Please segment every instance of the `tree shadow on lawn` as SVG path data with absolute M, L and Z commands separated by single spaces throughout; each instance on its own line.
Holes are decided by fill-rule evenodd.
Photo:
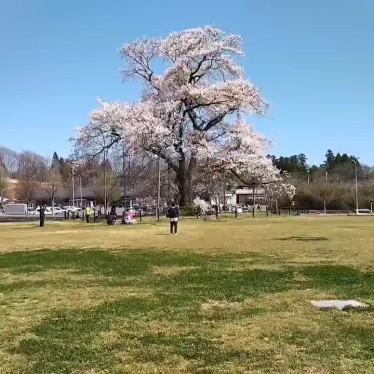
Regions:
M 173 333 L 165 334 L 148 330 L 146 325 L 143 330 L 139 330 L 139 326 L 133 330 L 123 329 L 116 319 L 125 317 L 130 320 L 141 318 L 156 320 L 160 317 L 156 304 L 143 299 L 127 298 L 108 303 L 104 303 L 97 308 L 69 312 L 61 311 L 56 312 L 32 331 L 35 337 L 24 340 L 11 352 L 24 355 L 33 361 L 29 373 L 66 373 L 91 369 L 103 370 L 122 363 L 124 351 L 126 357 L 142 363 L 161 363 L 169 361 L 171 357 L 176 355 L 188 360 L 193 360 L 202 368 L 227 362 L 245 365 L 253 356 L 253 352 L 225 348 L 219 341 L 203 335 L 198 331 L 191 331 L 186 334 Z M 101 334 L 116 331 L 117 340 L 109 344 L 97 344 Z
M 0 270 L 19 275 L 25 274 L 24 278 L 19 282 L 20 287 L 27 287 L 27 275 L 41 273 L 45 271 L 67 269 L 77 275 L 95 275 L 108 278 L 108 285 L 115 284 L 130 277 L 135 285 L 138 277 L 144 284 L 144 278 L 151 288 L 156 288 L 163 292 L 178 293 L 185 294 L 185 297 L 203 297 L 221 300 L 239 301 L 245 298 L 262 294 L 286 291 L 292 289 L 315 288 L 325 290 L 335 290 L 351 297 L 364 297 L 372 295 L 370 289 L 374 284 L 374 275 L 370 272 L 364 272 L 351 267 L 326 264 L 303 266 L 289 265 L 283 260 L 257 253 L 209 253 L 161 251 L 151 250 L 126 250 L 122 251 L 66 249 L 62 250 L 48 250 L 29 252 L 17 252 L 0 254 Z M 187 271 L 178 272 L 171 276 L 157 277 L 151 270 L 155 267 L 181 267 L 192 268 Z M 259 269 L 253 268 L 257 263 L 262 265 L 279 263 L 284 266 L 280 269 Z M 297 281 L 300 275 L 307 278 L 302 281 Z M 16 289 L 18 284 L 13 282 L 10 287 Z M 246 262 L 251 265 L 251 269 L 245 269 Z M 41 280 L 40 284 L 41 288 L 44 284 Z M 69 287 L 75 284 L 70 282 Z
M 0 269 L 16 274 L 21 274 L 36 273 L 49 270 L 58 269 L 75 269 L 77 273 L 86 274 L 110 276 L 132 276 L 141 275 L 148 272 L 152 266 L 203 266 L 228 267 L 233 265 L 236 261 L 244 258 L 259 262 L 267 262 L 274 259 L 272 257 L 257 253 L 246 252 L 242 253 L 216 253 L 212 251 L 208 253 L 196 252 L 179 252 L 167 250 L 151 249 L 143 249 L 145 250 L 127 248 L 113 251 L 102 249 L 85 249 L 67 248 L 69 249 L 49 250 L 21 251 L 0 254 Z
M 259 269 L 232 269 L 244 257 L 252 258 L 250 254 L 218 255 L 211 256 L 197 253 L 182 253 L 166 251 L 127 251 L 123 252 L 62 250 L 16 253 L 2 255 L 0 268 L 19 273 L 63 268 L 76 269 L 78 273 L 98 275 L 123 279 L 128 276 L 132 277 L 132 286 L 148 287 L 156 297 L 149 299 L 131 297 L 103 303 L 93 309 L 58 310 L 30 332 L 35 336 L 22 341 L 15 351 L 26 356 L 33 364 L 30 373 L 65 373 L 87 369 L 106 369 L 119 362 L 118 356 L 125 352 L 138 362 L 164 363 L 174 355 L 190 360 L 201 368 L 232 362 L 247 368 L 254 362 L 264 368 L 272 366 L 271 360 L 266 360 L 263 351 L 244 351 L 227 349 L 214 334 L 196 330 L 193 326 L 203 321 L 217 322 L 238 320 L 267 312 L 266 308 L 255 308 L 245 307 L 243 311 L 217 310 L 212 313 L 203 313 L 201 305 L 208 300 L 239 302 L 252 298 L 294 290 L 314 289 L 334 293 L 337 297 L 350 298 L 371 298 L 373 294 L 374 274 L 345 266 L 319 265 L 296 267 L 290 266 L 275 270 Z M 147 331 L 147 326 L 140 332 L 123 325 L 123 319 L 135 322 L 142 320 L 176 324 L 188 330 L 189 334 L 175 335 Z M 178 266 L 191 268 L 172 275 L 158 276 L 151 271 L 153 266 L 173 267 Z M 101 334 L 113 330 L 119 331 L 120 339 L 109 346 L 100 340 Z M 366 330 L 356 336 L 358 341 L 370 333 Z M 76 281 L 76 287 L 85 287 L 80 282 Z M 22 287 L 28 286 L 22 280 Z M 321 350 L 322 355 L 330 354 Z
M 299 241 L 326 241 L 331 240 L 325 237 L 321 237 L 303 236 L 293 236 L 289 237 L 283 237 L 274 239 L 272 240 L 287 241 L 292 241 L 290 240 Z
M 232 301 L 279 292 L 313 287 L 318 289 L 332 291 L 347 297 L 358 296 L 362 297 L 371 296 L 374 283 L 374 273 L 363 273 L 358 270 L 341 266 L 309 266 L 298 270 L 296 275 L 294 269 L 274 270 L 253 270 L 241 271 L 196 269 L 173 276 L 155 280 L 151 276 L 149 286 L 155 290 L 158 297 L 152 300 L 130 297 L 111 302 L 104 302 L 96 308 L 69 311 L 61 310 L 57 311 L 31 331 L 34 337 L 22 341 L 15 351 L 26 356 L 33 364 L 30 373 L 65 373 L 87 369 L 109 369 L 120 362 L 121 353 L 126 352 L 127 356 L 137 362 L 161 364 L 170 361 L 170 357 L 179 356 L 201 369 L 211 365 L 230 363 L 249 369 L 255 362 L 256 368 L 270 369 L 273 364 L 261 350 L 247 351 L 226 348 L 213 331 L 208 333 L 195 327 L 198 322 L 207 321 L 217 322 L 239 320 L 257 314 L 267 313 L 265 309 L 250 308 L 242 313 L 233 313 L 227 310 L 218 311 L 208 316 L 201 311 L 201 303 L 207 299 Z M 184 329 L 184 333 L 170 333 L 152 331 L 145 325 L 143 330 L 129 328 L 133 323 L 139 325 L 139 320 L 176 324 Z M 373 332 L 364 328 L 346 340 L 343 330 L 337 338 L 345 344 L 348 339 L 351 345 L 362 341 Z M 109 346 L 100 340 L 101 334 L 113 330 L 119 334 L 119 338 Z M 297 339 L 302 339 L 304 346 L 309 344 L 311 340 L 296 331 L 289 343 L 295 344 Z M 299 275 L 306 276 L 306 281 L 301 283 L 296 280 Z M 321 350 L 320 355 L 327 356 L 332 352 Z M 130 323 L 125 326 L 121 325 L 124 318 Z M 327 329 L 331 335 L 332 327 L 328 324 Z M 315 341 L 320 338 L 316 334 Z

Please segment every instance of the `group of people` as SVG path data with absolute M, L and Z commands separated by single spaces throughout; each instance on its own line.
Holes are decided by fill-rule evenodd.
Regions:
M 136 222 L 130 209 L 126 209 L 123 216 L 122 221 L 123 224 L 135 224 Z M 107 224 L 110 225 L 116 224 L 118 216 L 117 217 L 116 207 L 113 205 L 109 214 L 108 216 L 107 214 Z
M 167 218 L 169 218 L 170 224 L 170 235 L 177 235 L 178 233 L 179 210 L 178 206 L 173 202 L 172 202 L 168 208 L 166 214 Z M 117 218 L 116 207 L 112 205 L 109 215 L 107 215 L 107 224 L 110 225 L 116 224 Z M 127 224 L 135 224 L 136 222 L 130 209 L 126 209 L 125 213 L 122 220 L 122 223 Z

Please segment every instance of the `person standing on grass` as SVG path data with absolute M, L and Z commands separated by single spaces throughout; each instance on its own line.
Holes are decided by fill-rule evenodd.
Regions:
M 174 202 L 172 202 L 170 207 L 169 207 L 167 212 L 167 216 L 170 220 L 170 234 L 173 235 L 177 235 L 177 229 L 179 217 L 179 210 L 177 206 L 176 206 Z

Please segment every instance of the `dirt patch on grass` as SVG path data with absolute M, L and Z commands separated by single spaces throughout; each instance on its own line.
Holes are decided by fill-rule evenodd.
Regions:
M 165 266 L 155 266 L 153 267 L 152 268 L 152 273 L 157 276 L 166 277 L 171 277 L 179 274 L 180 273 L 189 271 L 199 268 L 195 266 L 169 266 L 171 267 Z
M 51 270 L 43 271 L 31 273 L 24 273 L 20 274 L 7 272 L 0 275 L 0 282 L 3 284 L 10 284 L 23 281 L 24 282 L 52 281 L 73 281 L 71 282 L 77 281 L 77 282 L 94 280 L 92 281 L 98 281 L 106 279 L 108 277 L 101 277 L 101 280 L 97 275 L 85 274 L 80 274 L 77 270 L 73 269 L 55 269 Z
M 243 303 L 214 300 L 208 300 L 208 301 L 202 304 L 201 305 L 202 310 L 206 311 L 217 310 L 233 310 L 238 311 L 242 310 L 247 306 Z
M 238 264 L 232 267 L 227 268 L 228 271 L 237 271 L 241 272 L 247 270 L 265 270 L 274 271 L 272 270 L 278 271 L 283 269 L 284 268 L 280 265 L 272 264 L 264 264 L 254 263 L 242 261 L 243 262 L 238 262 Z

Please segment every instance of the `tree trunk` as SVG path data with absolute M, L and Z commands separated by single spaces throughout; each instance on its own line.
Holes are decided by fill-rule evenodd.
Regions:
M 54 208 L 55 202 L 54 192 L 51 199 L 52 211 L 52 215 L 54 215 L 54 211 L 55 207 Z
M 192 194 L 193 190 L 192 185 L 192 177 L 195 171 L 196 161 L 195 157 L 191 157 L 187 167 L 187 162 L 185 158 L 179 160 L 179 169 L 177 175 L 177 180 L 180 197 L 179 201 L 179 205 L 182 207 L 192 204 L 193 197 Z
M 179 169 L 177 174 L 178 182 L 178 187 L 180 196 L 179 201 L 179 205 L 182 207 L 186 206 L 187 202 L 187 188 L 186 167 L 186 163 L 185 159 L 183 159 L 179 161 Z

